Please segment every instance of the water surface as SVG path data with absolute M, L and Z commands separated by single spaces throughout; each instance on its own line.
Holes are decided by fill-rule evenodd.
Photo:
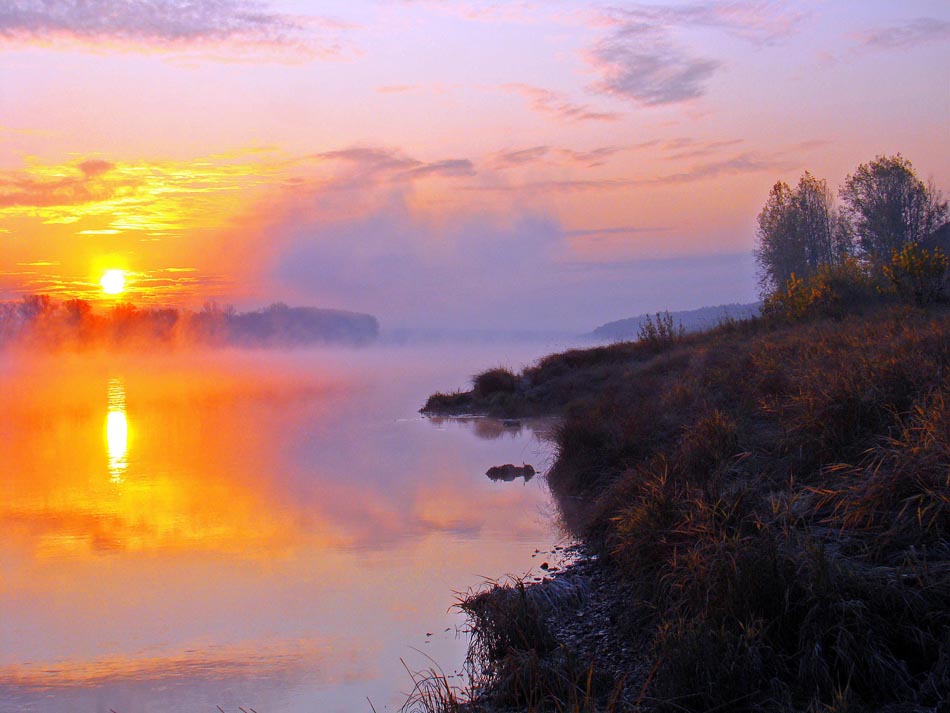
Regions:
M 549 451 L 530 428 L 485 421 L 463 422 L 421 419 L 415 412 L 430 390 L 462 386 L 470 373 L 501 363 L 518 367 L 549 350 L 543 347 L 494 348 L 385 348 L 351 351 L 210 353 L 147 358 L 94 355 L 51 358 L 0 357 L 0 568 L 0 711 L 115 711 L 121 713 L 255 709 L 259 713 L 369 710 L 368 696 L 378 710 L 396 710 L 409 683 L 401 658 L 413 669 L 428 666 L 427 654 L 451 671 L 460 665 L 467 642 L 456 635 L 458 614 L 448 611 L 456 593 L 491 576 L 526 572 L 538 562 L 531 555 L 557 539 L 542 478 L 495 483 L 483 476 L 488 466 L 509 462 L 545 466 Z

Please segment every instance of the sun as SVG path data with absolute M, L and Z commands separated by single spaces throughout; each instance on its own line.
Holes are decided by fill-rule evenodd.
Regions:
M 104 292 L 111 295 L 121 294 L 125 289 L 125 271 L 120 269 L 110 269 L 105 272 L 100 280 L 100 284 Z

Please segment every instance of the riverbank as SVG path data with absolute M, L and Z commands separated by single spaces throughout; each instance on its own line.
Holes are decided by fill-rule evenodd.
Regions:
M 547 476 L 563 521 L 592 557 L 539 585 L 517 582 L 474 594 L 460 604 L 471 620 L 472 710 L 605 710 L 694 711 L 941 710 L 950 689 L 950 484 L 950 315 L 946 307 L 913 308 L 884 304 L 842 317 L 791 323 L 761 320 L 732 323 L 707 333 L 566 352 L 544 358 L 519 374 L 497 368 L 476 377 L 471 391 L 434 395 L 425 406 L 432 413 L 559 414 L 556 461 Z

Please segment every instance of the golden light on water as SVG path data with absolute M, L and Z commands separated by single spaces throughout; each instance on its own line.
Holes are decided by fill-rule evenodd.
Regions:
M 417 630 L 445 611 L 444 596 L 432 586 L 390 587 L 392 598 L 379 600 L 387 582 L 436 568 L 446 579 L 465 583 L 473 570 L 500 571 L 514 544 L 540 540 L 521 495 L 543 493 L 539 488 L 496 490 L 469 476 L 478 469 L 455 466 L 457 446 L 424 430 L 398 430 L 415 438 L 402 487 L 392 492 L 376 482 L 379 459 L 360 457 L 371 444 L 391 444 L 393 431 L 367 429 L 378 441 L 362 440 L 367 389 L 344 389 L 350 373 L 331 359 L 316 365 L 296 357 L 276 357 L 262 365 L 257 355 L 179 354 L 141 363 L 140 357 L 103 352 L 57 361 L 55 378 L 46 363 L 16 360 L 0 405 L 0 460 L 9 479 L 0 478 L 0 560 L 8 564 L 0 581 L 0 611 L 16 612 L 15 627 L 0 627 L 0 701 L 12 700 L 16 710 L 72 711 L 78 697 L 93 695 L 105 700 L 142 695 L 142 707 L 162 708 L 168 690 L 172 709 L 187 707 L 186 694 L 200 703 L 220 694 L 221 688 L 275 685 L 275 706 L 292 685 L 328 689 L 331 683 L 301 678 L 315 670 L 329 682 L 374 675 L 387 653 L 403 646 L 406 628 Z M 459 542 L 461 532 L 507 533 L 505 538 Z M 435 489 L 425 485 L 429 473 L 437 473 Z M 367 624 L 352 636 L 352 619 Z M 352 420 L 336 421 L 338 411 L 353 415 Z
M 104 293 L 113 295 L 120 294 L 125 290 L 125 271 L 118 269 L 110 269 L 105 272 L 100 281 Z
M 125 402 L 125 390 L 123 382 L 119 379 L 115 378 L 109 380 L 108 389 L 108 410 L 105 427 L 106 442 L 109 464 L 109 474 L 113 482 L 121 482 L 127 468 L 128 442 L 129 433 Z

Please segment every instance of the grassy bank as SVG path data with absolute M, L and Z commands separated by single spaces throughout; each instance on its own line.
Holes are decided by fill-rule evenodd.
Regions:
M 513 415 L 555 413 L 564 416 L 556 437 L 559 457 L 547 477 L 566 524 L 598 558 L 597 603 L 612 644 L 579 648 L 558 633 L 577 613 L 582 584 L 563 591 L 514 584 L 478 592 L 461 603 L 473 626 L 474 709 L 708 711 L 779 711 L 950 710 L 950 310 L 937 305 L 925 309 L 881 303 L 854 314 L 800 321 L 760 320 L 730 324 L 704 334 L 571 351 L 547 357 L 519 374 L 494 370 L 476 378 L 472 392 L 431 397 L 427 409 Z

